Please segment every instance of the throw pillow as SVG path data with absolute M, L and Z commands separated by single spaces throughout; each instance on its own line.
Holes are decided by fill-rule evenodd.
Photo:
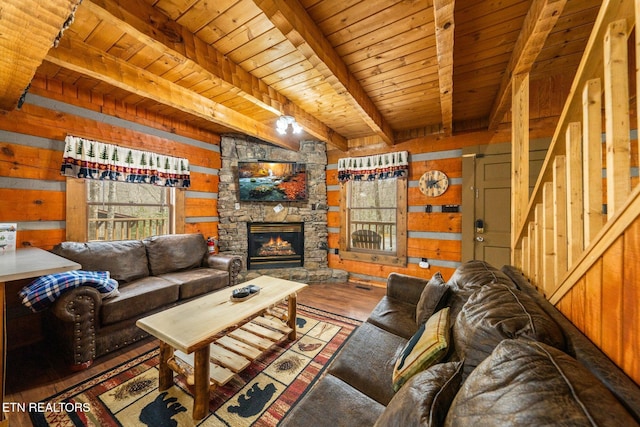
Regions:
M 447 298 L 450 289 L 444 280 L 440 272 L 436 272 L 425 286 L 422 292 L 418 303 L 416 307 L 416 324 L 419 325 L 426 322 L 433 314 L 443 308 Z
M 468 377 L 452 402 L 444 426 L 481 426 L 485 425 L 534 426 L 570 425 L 575 426 L 626 426 L 637 425 L 633 418 L 603 383 L 577 361 L 562 351 L 540 342 L 522 339 L 507 340 L 501 342 L 495 349 Z
M 446 354 L 448 349 L 449 333 L 449 308 L 444 308 L 430 317 L 428 321 L 420 326 L 418 330 L 405 346 L 396 361 L 393 373 L 393 388 L 397 392 L 407 380 L 417 373 L 439 362 Z
M 459 389 L 462 378 L 462 361 L 437 364 L 413 376 L 396 394 L 376 422 L 375 427 L 420 425 L 421 426 L 442 426 L 451 403 Z

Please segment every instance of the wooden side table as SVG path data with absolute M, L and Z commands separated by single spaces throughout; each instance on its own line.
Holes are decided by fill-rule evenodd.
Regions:
M 0 336 L 0 409 L 4 403 L 6 367 L 6 309 L 5 286 L 6 282 L 37 277 L 45 275 L 80 269 L 81 265 L 42 249 L 36 248 L 22 248 L 12 252 L 6 252 L 0 256 Z M 5 413 L 0 411 L 0 427 L 8 426 L 9 422 Z

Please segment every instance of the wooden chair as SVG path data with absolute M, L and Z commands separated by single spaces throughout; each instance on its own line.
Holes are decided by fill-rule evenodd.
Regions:
M 356 231 L 352 233 L 352 247 L 355 248 L 373 249 L 380 250 L 382 240 L 381 236 L 377 233 L 371 230 L 362 229 Z

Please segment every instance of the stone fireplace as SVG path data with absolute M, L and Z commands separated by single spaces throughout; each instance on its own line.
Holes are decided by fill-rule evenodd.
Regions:
M 328 268 L 328 241 L 326 168 L 327 164 L 326 147 L 324 143 L 319 141 L 301 141 L 299 152 L 278 147 L 248 136 L 235 134 L 221 136 L 221 154 L 222 164 L 219 172 L 218 211 L 219 223 L 218 228 L 219 247 L 222 254 L 240 255 L 244 260 L 244 267 L 240 274 L 240 280 L 247 280 L 263 274 L 281 278 L 309 283 L 331 281 L 347 281 L 348 275 L 345 271 Z M 270 161 L 304 163 L 306 167 L 307 177 L 307 200 L 286 202 L 243 202 L 239 200 L 238 175 L 238 161 Z M 281 224 L 288 227 L 301 225 L 301 238 L 294 243 L 285 238 L 289 244 L 298 244 L 300 253 L 295 265 L 284 258 L 272 263 L 262 262 L 249 238 L 251 226 L 256 224 Z M 260 244 L 269 244 L 273 233 L 269 231 L 260 238 Z M 277 252 L 277 245 L 265 249 Z
M 250 222 L 248 225 L 248 243 L 247 266 L 247 270 L 279 268 L 289 268 L 302 267 L 304 264 L 304 223 L 256 223 Z

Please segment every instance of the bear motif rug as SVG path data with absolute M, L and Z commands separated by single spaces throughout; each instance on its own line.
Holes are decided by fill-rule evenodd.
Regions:
M 295 341 L 285 341 L 273 347 L 225 385 L 217 388 L 210 395 L 209 413 L 201 420 L 192 420 L 193 399 L 183 375 L 174 375 L 174 386 L 162 392 L 158 391 L 158 348 L 153 350 L 38 403 L 37 412 L 29 413 L 34 426 L 55 426 L 59 427 L 86 426 L 106 427 L 115 426 L 133 427 L 222 426 L 275 426 L 315 382 L 320 378 L 328 364 L 352 332 L 362 322 L 299 304 L 296 319 L 298 335 Z

